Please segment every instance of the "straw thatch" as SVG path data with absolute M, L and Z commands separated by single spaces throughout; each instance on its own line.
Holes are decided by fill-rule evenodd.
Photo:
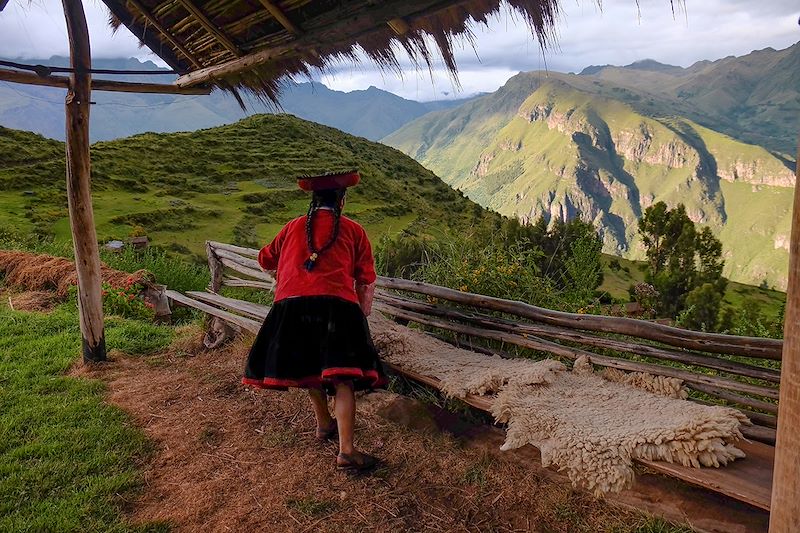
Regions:
M 382 69 L 400 72 L 398 53 L 405 53 L 419 67 L 433 68 L 437 53 L 457 84 L 453 45 L 455 41 L 473 42 L 472 24 L 486 24 L 488 17 L 505 7 L 525 21 L 542 47 L 553 43 L 555 23 L 559 12 L 559 0 L 391 0 L 376 2 L 372 0 L 336 1 L 330 0 L 103 0 L 111 11 L 111 24 L 116 28 L 124 24 L 146 45 L 179 72 L 186 73 L 231 64 L 238 66 L 201 79 L 186 80 L 185 84 L 209 84 L 228 90 L 245 89 L 266 100 L 275 102 L 283 83 L 299 75 L 309 75 L 313 70 L 322 71 L 344 61 L 357 61 L 361 50 Z

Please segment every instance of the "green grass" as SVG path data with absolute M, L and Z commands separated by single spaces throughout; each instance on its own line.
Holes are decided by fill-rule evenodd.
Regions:
M 0 307 L 0 531 L 17 532 L 38 531 L 162 531 L 167 529 L 163 524 L 134 527 L 125 522 L 121 510 L 124 500 L 140 483 L 139 468 L 149 451 L 148 441 L 121 410 L 103 403 L 103 385 L 97 381 L 70 377 L 63 374 L 79 357 L 80 347 L 76 310 L 74 302 L 65 304 L 49 315 L 11 311 Z M 148 354 L 165 347 L 172 338 L 172 329 L 111 317 L 106 322 L 107 346 L 129 354 Z

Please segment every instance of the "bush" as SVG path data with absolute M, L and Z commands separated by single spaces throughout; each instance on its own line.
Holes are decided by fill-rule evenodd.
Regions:
M 722 295 L 712 283 L 706 283 L 701 286 L 694 289 L 686 296 L 686 310 L 679 315 L 678 323 L 685 327 L 705 331 L 712 331 L 715 329 L 722 299 Z
M 414 277 L 418 280 L 463 291 L 523 301 L 537 305 L 552 306 L 556 304 L 555 293 L 549 278 L 541 276 L 537 264 L 542 253 L 523 242 L 507 245 L 501 239 L 493 239 L 485 244 L 481 243 L 470 234 L 445 243 L 437 243 L 426 253 L 426 258 L 417 270 Z
M 377 272 L 383 276 L 412 278 L 426 260 L 431 241 L 405 232 L 394 238 L 384 235 L 375 247 L 374 253 Z

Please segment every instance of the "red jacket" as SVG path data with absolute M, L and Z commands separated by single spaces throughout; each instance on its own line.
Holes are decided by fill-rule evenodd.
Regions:
M 365 231 L 358 223 L 344 216 L 340 217 L 338 237 L 333 245 L 322 253 L 311 271 L 307 271 L 304 265 L 310 254 L 306 236 L 306 216 L 301 216 L 285 225 L 272 242 L 259 251 L 258 262 L 266 270 L 277 270 L 277 284 L 275 290 L 275 303 L 286 298 L 302 296 L 334 296 L 358 304 L 359 300 L 354 285 L 367 285 L 375 282 L 376 276 L 371 246 Z M 322 209 L 314 214 L 313 221 L 314 248 L 319 249 L 330 239 L 334 219 L 332 210 Z

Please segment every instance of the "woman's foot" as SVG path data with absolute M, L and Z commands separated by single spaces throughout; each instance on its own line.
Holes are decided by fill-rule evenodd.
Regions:
M 315 436 L 318 441 L 324 442 L 338 438 L 338 426 L 336 420 L 333 418 L 327 427 L 317 427 Z
M 366 472 L 372 470 L 381 463 L 380 459 L 365 453 L 354 450 L 351 454 L 339 453 L 336 461 L 338 469 L 349 472 Z

